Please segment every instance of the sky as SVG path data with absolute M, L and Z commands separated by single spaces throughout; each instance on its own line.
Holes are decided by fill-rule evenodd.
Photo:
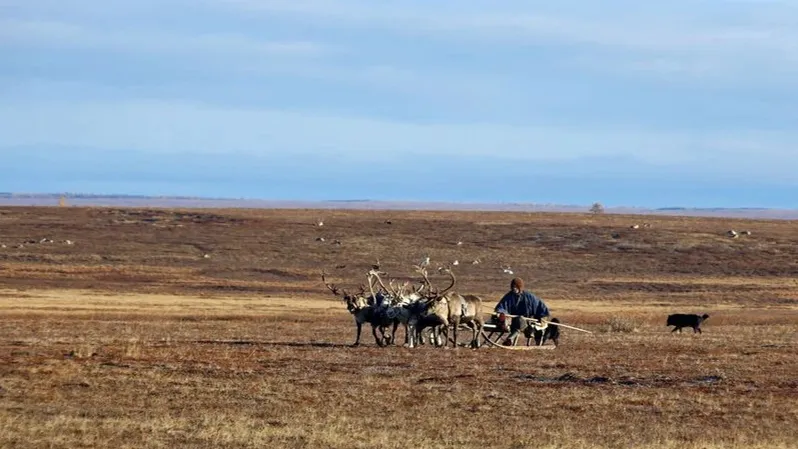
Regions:
M 798 209 L 798 0 L 768 1 L 677 0 L 666 2 L 564 0 L 556 2 L 439 0 L 435 1 L 297 0 L 0 0 L 0 164 L 12 168 L 0 178 L 0 191 L 169 195 L 302 200 L 362 199 L 590 204 L 596 200 L 608 206 L 765 207 Z

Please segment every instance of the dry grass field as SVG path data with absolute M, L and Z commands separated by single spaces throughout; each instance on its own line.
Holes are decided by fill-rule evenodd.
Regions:
M 798 229 L 795 222 L 608 215 L 439 212 L 271 210 L 173 210 L 0 207 L 0 448 L 152 447 L 419 448 L 798 448 Z M 355 327 L 343 304 L 325 289 L 318 274 L 325 269 L 333 282 L 352 287 L 365 282 L 367 269 L 379 258 L 383 269 L 396 278 L 415 280 L 410 267 L 428 253 L 434 265 L 457 261 L 458 291 L 483 295 L 492 307 L 512 278 L 499 267 L 509 265 L 563 322 L 594 331 L 593 335 L 564 330 L 560 346 L 552 351 L 529 350 L 378 347 L 365 329 L 361 347 L 351 348 Z M 664 320 L 673 312 L 710 313 L 702 334 L 671 333 Z M 724 235 L 730 228 L 753 232 L 735 239 Z

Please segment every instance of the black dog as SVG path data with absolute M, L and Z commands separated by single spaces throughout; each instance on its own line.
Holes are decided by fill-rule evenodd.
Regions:
M 542 346 L 547 340 L 551 340 L 554 344 L 556 348 L 558 345 L 560 333 L 559 326 L 553 324 L 548 326 L 543 330 L 537 330 L 531 325 L 524 329 L 524 334 L 527 339 L 527 346 L 531 346 L 531 340 L 534 336 L 535 346 Z M 560 323 L 559 318 L 553 318 L 549 321 L 552 323 Z
M 672 314 L 668 316 L 666 326 L 675 326 L 672 332 L 679 330 L 680 334 L 683 327 L 692 327 L 695 333 L 701 333 L 700 324 L 710 317 L 707 313 L 701 316 L 694 314 Z
M 559 343 L 560 331 L 558 325 L 549 325 L 542 331 L 537 331 L 532 325 L 528 325 L 524 328 L 523 332 L 527 340 L 527 346 L 531 346 L 531 340 L 534 336 L 536 346 L 543 345 L 547 340 L 551 340 L 556 347 Z M 485 324 L 496 326 L 496 328 L 492 328 L 486 337 L 494 341 L 492 338 L 495 333 L 500 333 L 495 341 L 499 341 L 503 335 L 509 331 L 509 327 L 502 327 L 502 323 L 498 321 L 498 317 L 494 314 Z M 555 323 L 561 322 L 558 318 L 551 318 L 550 322 Z

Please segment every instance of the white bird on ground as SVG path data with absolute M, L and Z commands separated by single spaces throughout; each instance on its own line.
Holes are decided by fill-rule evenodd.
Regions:
M 455 266 L 459 265 L 459 261 L 458 260 L 454 260 L 452 264 Z
M 503 272 L 510 275 L 514 274 L 510 266 L 506 266 L 508 267 L 503 267 Z
M 459 246 L 460 246 L 464 243 L 462 241 L 458 241 L 457 244 Z

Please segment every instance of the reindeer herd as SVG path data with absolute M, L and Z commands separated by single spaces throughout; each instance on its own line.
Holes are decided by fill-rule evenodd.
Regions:
M 415 266 L 422 279 L 419 285 L 411 286 L 410 282 L 400 284 L 391 279 L 387 279 L 387 274 L 374 268 L 367 273 L 368 289 L 361 285 L 358 292 L 352 293 L 328 282 L 322 272 L 322 280 L 327 288 L 334 294 L 341 297 L 346 304 L 348 311 L 354 316 L 357 329 L 356 339 L 353 345 L 359 346 L 363 324 L 370 324 L 376 343 L 380 346 L 395 344 L 396 331 L 400 324 L 405 327 L 405 346 L 412 348 L 425 343 L 423 335 L 424 331 L 430 332 L 430 339 L 436 347 L 446 346 L 449 341 L 457 348 L 457 330 L 462 324 L 472 331 L 470 346 L 475 349 L 480 346 L 479 337 L 483 327 L 483 300 L 477 295 L 463 295 L 453 291 L 457 280 L 451 269 L 439 269 L 450 277 L 450 284 L 441 291 L 433 287 L 425 267 Z M 449 340 L 449 330 L 453 332 Z M 387 286 L 383 278 L 388 281 Z

